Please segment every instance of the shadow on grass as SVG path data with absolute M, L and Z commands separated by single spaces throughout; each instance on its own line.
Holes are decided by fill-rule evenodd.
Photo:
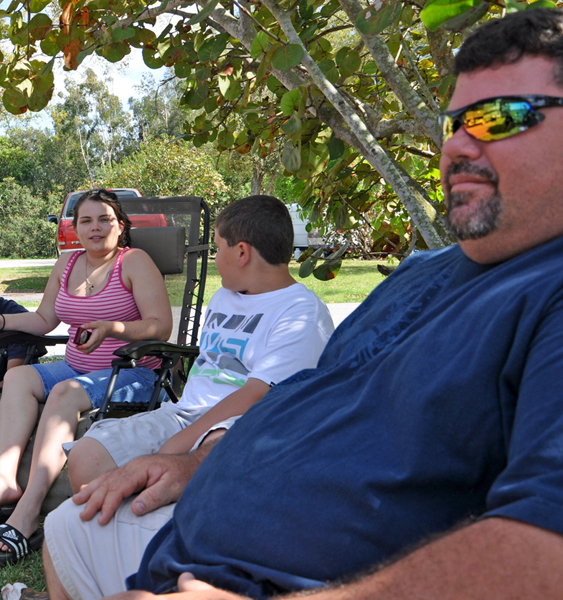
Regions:
M 15 279 L 4 279 L 0 280 L 0 293 L 43 293 L 49 277 L 35 276 L 29 276 L 27 277 L 19 277 Z

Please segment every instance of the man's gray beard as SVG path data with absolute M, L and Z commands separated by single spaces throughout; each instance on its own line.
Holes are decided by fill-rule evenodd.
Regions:
M 451 217 L 452 210 L 458 205 L 462 205 L 466 204 L 464 192 L 451 193 L 448 198 L 448 210 L 446 216 L 446 222 L 449 230 L 460 241 L 482 238 L 495 231 L 498 226 L 499 217 L 501 213 L 501 198 L 498 192 L 481 199 L 478 205 L 474 207 L 474 211 L 469 218 L 452 222 Z

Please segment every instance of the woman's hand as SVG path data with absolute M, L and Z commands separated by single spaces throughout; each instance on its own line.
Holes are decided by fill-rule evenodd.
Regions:
M 86 354 L 90 354 L 100 346 L 106 337 L 110 337 L 114 327 L 114 322 L 110 321 L 95 321 L 83 324 L 81 327 L 92 332 L 88 340 L 83 344 L 77 346 L 78 350 Z

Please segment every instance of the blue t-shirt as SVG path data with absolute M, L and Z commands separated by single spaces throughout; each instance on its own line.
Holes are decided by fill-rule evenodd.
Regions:
M 145 553 L 139 572 L 128 580 L 129 586 L 159 592 L 176 584 L 177 576 L 185 571 L 225 589 L 259 598 L 283 591 L 311 587 L 367 569 L 435 533 L 444 532 L 467 517 L 508 516 L 563 534 L 563 239 L 558 239 L 498 265 L 480 265 L 468 259 L 458 246 L 414 255 L 380 286 L 333 334 L 316 368 L 302 371 L 276 386 L 233 427 L 196 472 L 177 505 L 173 519 L 155 536 Z
M 13 314 L 27 312 L 27 309 L 16 302 L 12 300 L 0 297 L 0 314 Z M 27 353 L 27 347 L 17 344 L 11 344 L 6 347 L 7 353 L 7 360 L 18 358 L 24 358 Z M 5 367 L 0 373 L 0 381 L 5 373 Z

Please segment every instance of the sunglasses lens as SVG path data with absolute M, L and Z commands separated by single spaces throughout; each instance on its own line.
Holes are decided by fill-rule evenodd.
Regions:
M 467 108 L 461 115 L 452 118 L 445 114 L 442 122 L 443 142 L 448 140 L 462 123 L 468 133 L 476 139 L 487 141 L 499 140 L 516 134 L 526 130 L 540 122 L 544 116 L 535 112 L 527 101 L 519 99 L 500 98 L 493 100 L 474 104 Z

